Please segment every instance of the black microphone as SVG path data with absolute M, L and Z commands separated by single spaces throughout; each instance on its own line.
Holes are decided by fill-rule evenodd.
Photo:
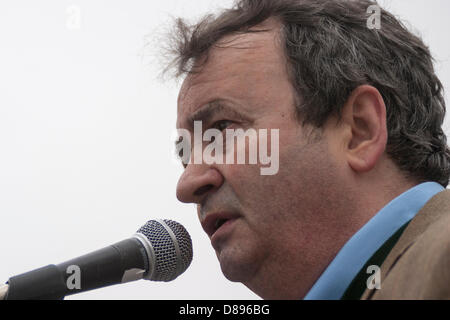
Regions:
M 179 223 L 169 220 L 150 220 L 143 226 L 130 238 L 107 247 L 57 265 L 51 265 L 12 277 L 8 280 L 7 284 L 0 288 L 0 299 L 11 300 L 59 300 L 68 295 L 74 294 L 107 286 L 143 279 L 157 281 L 169 281 L 173 280 L 183 273 L 191 263 L 193 254 L 191 238 L 185 228 Z

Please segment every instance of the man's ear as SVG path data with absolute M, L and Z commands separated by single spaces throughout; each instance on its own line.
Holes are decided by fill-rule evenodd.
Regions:
M 371 170 L 375 167 L 386 148 L 387 143 L 386 108 L 383 98 L 377 89 L 368 85 L 364 85 L 355 89 L 351 94 L 344 106 L 342 113 L 342 119 L 350 130 L 350 134 L 347 134 L 345 144 L 346 150 L 346 159 L 351 168 L 357 172 L 367 172 Z

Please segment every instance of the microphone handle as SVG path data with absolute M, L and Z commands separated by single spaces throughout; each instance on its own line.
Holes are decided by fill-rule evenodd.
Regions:
M 50 265 L 25 273 L 12 277 L 8 281 L 9 287 L 5 299 L 8 300 L 62 300 L 65 296 L 120 283 L 142 279 L 149 268 L 149 261 L 145 249 L 139 240 L 135 238 L 130 238 L 104 248 L 57 265 Z

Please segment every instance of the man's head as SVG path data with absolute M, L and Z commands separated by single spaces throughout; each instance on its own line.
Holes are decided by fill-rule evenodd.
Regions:
M 381 10 L 381 29 L 369 29 L 367 8 L 374 3 L 366 1 L 280 0 L 243 0 L 217 17 L 209 17 L 191 28 L 178 20 L 177 66 L 180 74 L 187 73 L 179 98 L 177 127 L 192 130 L 192 120 L 201 115 L 204 129 L 279 129 L 279 173 L 272 176 L 261 176 L 259 166 L 228 164 L 188 164 L 178 184 L 177 195 L 181 201 L 197 203 L 199 218 L 210 237 L 225 276 L 231 280 L 242 282 L 263 298 L 301 298 L 348 239 L 391 199 L 421 181 L 437 181 L 446 187 L 449 177 L 449 153 L 441 126 L 446 113 L 441 84 L 435 75 L 429 51 L 420 40 L 411 34 L 388 13 Z M 223 219 L 228 222 L 217 230 Z

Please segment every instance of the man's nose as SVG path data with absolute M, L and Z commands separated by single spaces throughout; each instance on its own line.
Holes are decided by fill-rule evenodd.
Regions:
M 211 166 L 191 164 L 188 165 L 178 182 L 176 195 L 179 201 L 186 203 L 195 203 L 200 204 L 206 196 L 220 188 L 224 181 L 222 174 L 216 169 Z

